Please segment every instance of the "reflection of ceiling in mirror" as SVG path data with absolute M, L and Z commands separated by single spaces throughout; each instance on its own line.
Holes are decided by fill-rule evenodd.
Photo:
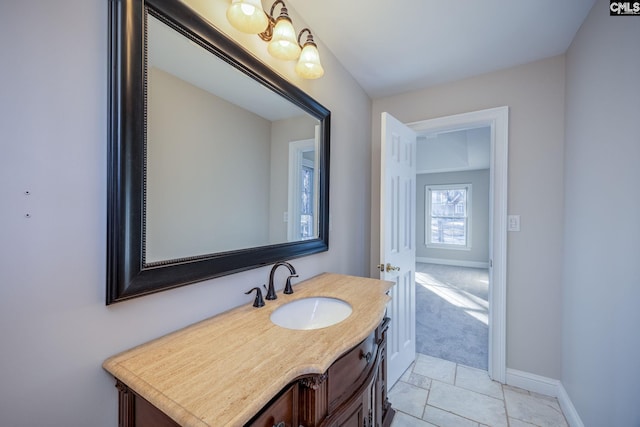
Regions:
M 306 114 L 300 109 L 285 99 L 220 59 L 197 44 L 189 40 L 155 18 L 149 15 L 147 20 L 148 42 L 148 67 L 154 66 L 196 86 L 271 121 L 296 117 Z

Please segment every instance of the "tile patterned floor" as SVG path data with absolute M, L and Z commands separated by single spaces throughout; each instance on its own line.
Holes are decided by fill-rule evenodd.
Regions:
M 568 425 L 556 399 L 501 384 L 490 380 L 486 371 L 480 370 L 418 353 L 416 360 L 389 392 L 389 399 L 397 412 L 391 427 L 482 427 L 486 426 L 499 427 L 567 427 Z

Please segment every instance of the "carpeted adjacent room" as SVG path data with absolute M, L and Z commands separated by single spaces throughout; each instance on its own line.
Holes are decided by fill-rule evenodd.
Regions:
M 489 284 L 488 269 L 452 266 L 426 263 L 416 263 L 416 352 L 481 369 L 488 370 L 488 292 Z

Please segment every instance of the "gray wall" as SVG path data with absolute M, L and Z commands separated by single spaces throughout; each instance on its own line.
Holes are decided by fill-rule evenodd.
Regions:
M 638 273 L 640 230 L 640 201 L 638 185 L 640 181 L 640 134 L 638 123 L 640 116 L 640 17 L 609 17 L 608 1 L 600 0 L 596 4 L 575 38 L 567 54 L 566 131 L 565 158 L 565 208 L 562 340 L 562 382 L 586 427 L 625 426 L 640 426 L 640 277 Z
M 479 266 L 477 264 L 488 264 L 489 258 L 489 170 L 483 170 L 425 174 L 418 174 L 416 180 L 417 197 L 416 202 L 416 258 L 423 258 L 436 259 L 432 262 L 450 263 L 457 265 Z M 427 247 L 425 243 L 425 189 L 426 185 L 443 184 L 472 184 L 471 214 L 471 250 L 457 250 L 434 248 Z
M 149 71 L 148 98 L 147 179 L 147 242 L 146 251 L 147 261 L 158 261 L 232 250 L 275 243 L 269 239 L 270 168 L 271 122 L 164 71 L 152 67 Z
M 100 366 L 111 355 L 252 300 L 243 292 L 266 281 L 269 270 L 268 266 L 105 307 L 107 166 L 108 2 L 104 0 L 61 0 L 53 2 L 0 1 L 0 50 L 3 55 L 0 80 L 0 201 L 0 426 L 107 427 L 117 426 L 117 393 L 114 380 Z M 300 81 L 293 71 L 294 64 L 268 58 L 264 44 L 258 37 L 239 35 L 228 28 L 224 15 L 228 0 L 206 0 L 214 23 L 246 44 L 254 54 L 305 90 L 332 111 L 331 210 L 330 251 L 293 261 L 302 280 L 325 271 L 362 275 L 368 275 L 370 191 L 370 100 L 317 37 L 326 75 L 318 81 Z M 305 22 L 289 7 L 291 17 L 301 29 Z
M 563 186 L 564 96 L 565 69 L 564 55 L 419 91 L 373 100 L 372 206 L 379 205 L 380 128 L 380 113 L 386 110 L 404 123 L 509 105 L 509 144 L 508 213 L 521 215 L 521 232 L 508 234 L 506 323 L 507 327 L 507 367 L 553 378 L 561 378 L 561 339 L 560 335 L 561 307 Z M 379 210 L 373 208 L 371 220 L 372 249 L 371 254 L 371 265 L 375 266 L 379 257 Z

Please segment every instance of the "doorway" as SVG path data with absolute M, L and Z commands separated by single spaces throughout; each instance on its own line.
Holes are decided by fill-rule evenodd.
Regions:
M 488 371 L 489 247 L 489 226 L 491 126 L 482 125 L 442 131 L 417 134 L 416 177 L 417 187 L 416 202 L 416 352 Z
M 406 125 L 418 134 L 423 135 L 472 128 L 486 127 L 490 128 L 489 189 L 489 239 L 488 280 L 490 284 L 488 291 L 488 364 L 487 368 L 490 378 L 505 384 L 506 378 L 506 245 L 507 221 L 507 181 L 508 159 L 508 107 L 499 107 L 490 109 L 410 123 Z
M 383 153 L 381 157 L 381 209 L 380 226 L 381 230 L 380 261 L 379 267 L 384 265 L 387 250 L 385 245 L 388 239 L 384 212 L 390 205 L 386 202 L 389 188 L 387 182 L 386 158 L 392 159 L 393 155 L 385 152 L 385 145 L 402 149 L 394 152 L 411 153 L 409 136 L 413 135 L 413 144 L 415 148 L 417 134 L 425 134 L 457 130 L 465 128 L 487 126 L 491 129 L 490 172 L 489 231 L 489 261 L 488 272 L 491 285 L 489 292 L 488 374 L 494 380 L 505 384 L 506 378 L 506 256 L 507 219 L 508 107 L 499 107 L 490 109 L 410 123 L 404 125 L 387 113 L 382 113 L 382 141 Z M 389 307 L 389 315 L 399 319 L 415 317 L 415 281 L 406 287 L 412 291 L 406 293 L 407 298 L 400 298 L 400 305 L 396 308 L 397 302 Z M 415 321 L 400 323 L 397 330 L 389 330 L 389 342 L 406 342 L 415 343 Z M 404 359 L 389 357 L 388 372 L 404 371 L 403 363 Z M 386 125 L 388 119 L 396 123 L 393 127 L 400 133 L 389 132 Z M 394 378 L 389 378 L 389 388 L 395 383 Z M 381 278 L 389 280 L 393 277 L 387 277 L 381 271 Z M 415 183 L 412 192 L 415 207 Z M 410 269 L 415 272 L 415 254 L 414 261 Z M 415 345 L 412 351 L 415 358 Z M 391 345 L 390 350 L 396 348 Z M 415 232 L 410 234 L 416 236 Z

